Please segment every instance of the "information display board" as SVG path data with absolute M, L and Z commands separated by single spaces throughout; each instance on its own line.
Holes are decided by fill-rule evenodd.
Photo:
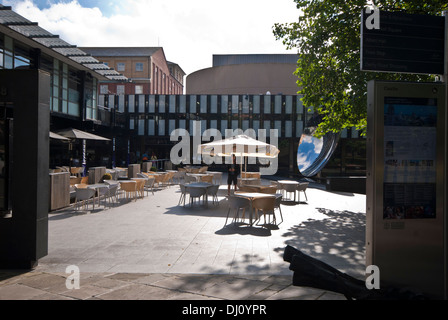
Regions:
M 370 81 L 368 85 L 367 181 L 366 264 L 379 266 L 382 282 L 400 287 L 412 287 L 432 297 L 444 298 L 446 277 L 445 270 L 445 242 L 444 237 L 446 220 L 444 210 L 444 201 L 445 132 L 445 89 L 442 83 L 411 83 Z

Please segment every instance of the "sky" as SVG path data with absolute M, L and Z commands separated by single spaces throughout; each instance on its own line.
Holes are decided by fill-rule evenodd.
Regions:
M 294 0 L 136 0 L 1 0 L 2 5 L 11 6 L 14 11 L 71 44 L 80 47 L 96 46 L 103 47 L 110 46 L 163 47 L 167 60 L 178 64 L 187 75 L 199 70 L 211 67 L 213 54 L 296 54 L 295 50 L 287 50 L 285 45 L 273 35 L 272 28 L 275 23 L 285 23 L 298 21 L 299 13 Z

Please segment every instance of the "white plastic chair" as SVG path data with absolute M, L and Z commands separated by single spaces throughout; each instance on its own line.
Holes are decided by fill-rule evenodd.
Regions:
M 243 214 L 242 219 L 244 219 L 245 210 L 250 208 L 251 204 L 250 200 L 249 199 L 235 196 L 230 196 L 229 195 L 228 200 L 229 207 L 225 223 L 226 226 L 231 209 L 235 211 L 233 219 L 233 221 L 237 221 L 239 214 L 240 209 L 243 209 Z
M 94 198 L 96 190 L 95 189 L 85 188 L 76 188 L 75 203 L 75 208 L 79 209 L 79 206 L 81 202 L 83 207 L 85 207 L 87 203 L 87 210 L 88 208 L 88 202 L 89 200 Z

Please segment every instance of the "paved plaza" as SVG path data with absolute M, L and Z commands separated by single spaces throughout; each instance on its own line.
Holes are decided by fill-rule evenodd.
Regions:
M 178 205 L 181 189 L 176 185 L 155 191 L 136 201 L 119 200 L 120 204 L 96 207 L 77 211 L 72 208 L 63 209 L 49 214 L 49 242 L 48 255 L 39 260 L 39 265 L 32 271 L 21 273 L 14 271 L 0 271 L 0 299 L 155 299 L 172 300 L 229 299 L 233 300 L 260 299 L 345 299 L 342 295 L 313 288 L 292 286 L 292 273 L 288 263 L 283 260 L 284 248 L 289 245 L 354 277 L 362 279 L 365 273 L 365 195 L 351 193 L 329 192 L 319 185 L 312 183 L 306 191 L 307 201 L 301 192 L 299 204 L 285 198 L 281 206 L 283 222 L 277 226 L 250 225 L 229 222 L 225 224 L 228 209 L 227 200 L 227 186 L 222 185 L 218 195 L 219 203 L 213 204 L 210 197 L 208 205 L 194 204 Z M 76 266 L 80 272 L 80 289 L 68 290 L 66 284 L 67 266 Z

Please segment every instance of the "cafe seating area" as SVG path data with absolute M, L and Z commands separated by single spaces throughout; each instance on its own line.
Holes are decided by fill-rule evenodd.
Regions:
M 85 176 L 83 168 L 76 168 L 62 167 L 50 170 L 51 189 L 50 194 L 51 211 L 66 207 L 72 207 L 75 211 L 86 210 L 102 210 L 138 201 L 153 196 L 158 196 L 156 192 L 175 187 L 177 206 L 193 209 L 214 210 L 222 205 L 228 208 L 225 225 L 229 219 L 234 223 L 252 226 L 280 225 L 283 221 L 281 205 L 286 203 L 294 205 L 300 204 L 300 193 L 304 194 L 307 202 L 306 190 L 309 184 L 291 180 L 274 180 L 262 179 L 260 172 L 243 172 L 238 179 L 237 189 L 228 194 L 227 181 L 223 181 L 223 172 L 208 171 L 208 166 L 192 166 L 159 172 L 149 170 L 148 166 L 137 164 L 131 164 L 127 168 L 121 167 L 112 168 L 100 167 L 87 168 Z

